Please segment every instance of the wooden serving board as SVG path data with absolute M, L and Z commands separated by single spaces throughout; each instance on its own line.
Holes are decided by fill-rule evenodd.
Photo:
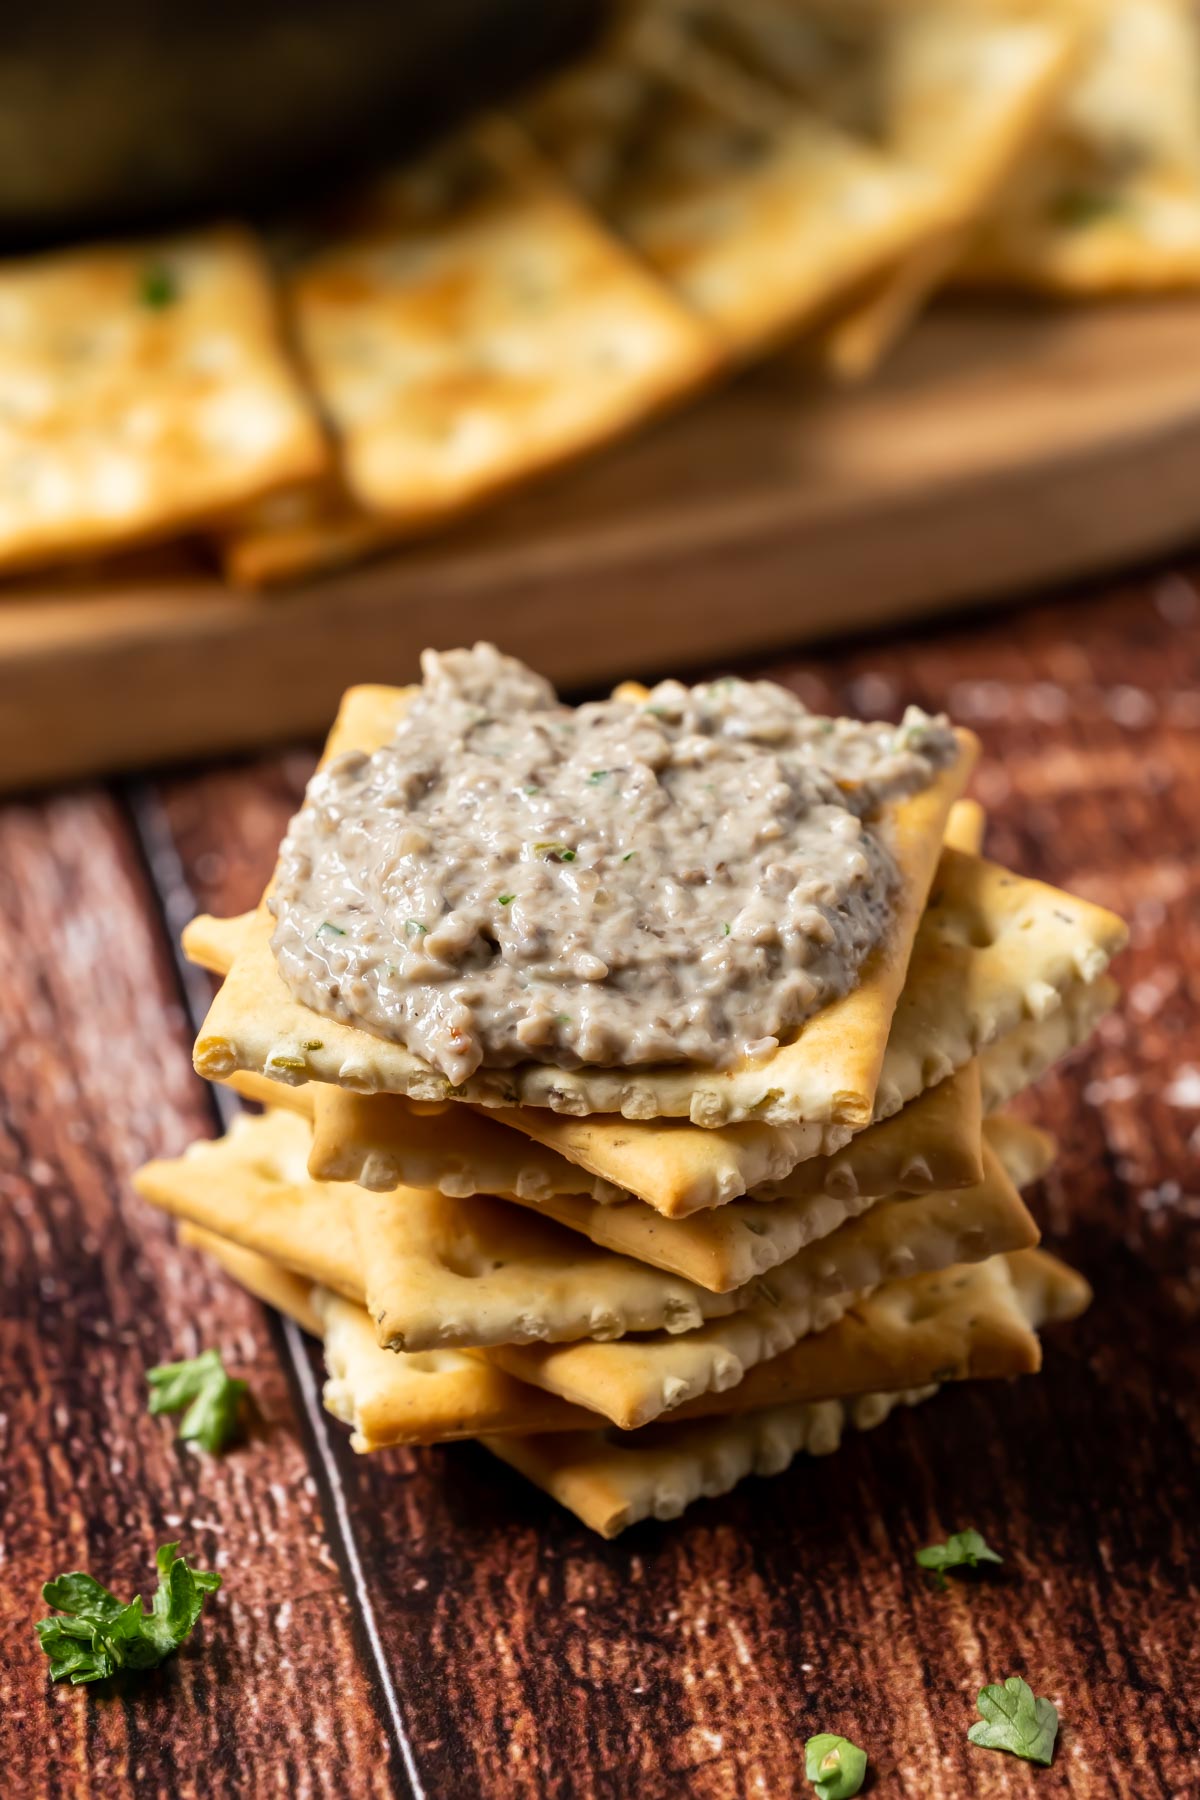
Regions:
M 1109 567 L 1184 542 L 1200 529 L 1200 299 L 1066 309 L 962 305 L 927 317 L 872 384 L 852 393 L 819 386 L 795 354 L 756 371 L 663 424 L 442 537 L 331 579 L 267 596 L 231 591 L 198 558 L 167 551 L 108 574 L 60 576 L 0 589 L 0 781 L 5 787 L 249 746 L 322 731 L 349 682 L 411 679 L 419 650 L 491 637 L 571 687 L 852 631 Z
M 268 1800 L 792 1800 L 805 1795 L 804 1738 L 840 1730 L 869 1750 L 871 1800 L 1186 1800 L 1200 1793 L 1196 1698 L 1200 1677 L 1200 1331 L 1200 1025 L 1193 978 L 1200 949 L 1200 595 L 1180 574 L 1101 592 L 761 668 L 826 709 L 948 705 L 982 736 L 990 854 L 1119 909 L 1132 923 L 1122 1007 L 1075 1063 L 1045 1079 L 1022 1106 L 1060 1138 L 1060 1160 L 1030 1200 L 1048 1244 L 1087 1274 L 1097 1298 L 1081 1321 L 1047 1333 L 1044 1371 L 1014 1383 L 964 1384 L 782 1474 L 605 1544 L 474 1444 L 358 1457 L 320 1403 L 321 1353 L 216 1272 L 129 1185 L 136 1164 L 216 1129 L 216 1094 L 193 1075 L 189 1051 L 209 990 L 195 970 L 181 984 L 172 946 L 192 907 L 233 912 L 256 900 L 313 759 L 305 752 L 0 806 L 0 1791 L 37 1800 Z M 52 1688 L 32 1626 L 48 1574 L 85 1567 L 126 1595 L 148 1587 L 154 1546 L 174 1538 L 225 1583 L 182 1652 L 145 1680 L 103 1690 Z M 147 1416 L 145 1368 L 214 1344 L 250 1382 L 258 1411 L 246 1441 L 214 1460 L 177 1446 L 170 1421 Z M 1037 1770 L 967 1743 L 979 1686 L 1020 1672 L 1063 1719 L 1053 1770 Z M 937 1592 L 913 1560 L 917 1547 L 971 1525 L 1005 1556 L 1004 1567 Z

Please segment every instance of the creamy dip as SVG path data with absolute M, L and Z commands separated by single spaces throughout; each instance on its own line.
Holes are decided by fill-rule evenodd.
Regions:
M 543 679 L 489 645 L 422 657 L 424 680 L 385 748 L 339 756 L 314 777 L 284 843 L 272 901 L 275 961 L 291 994 L 316 1011 L 405 1044 L 457 1084 L 478 1068 L 535 1060 L 566 1068 L 689 1061 L 714 1067 L 767 1051 L 820 1008 L 848 991 L 887 920 L 897 870 L 872 817 L 883 800 L 924 787 L 956 751 L 950 726 L 911 707 L 900 726 L 818 717 L 779 685 L 727 678 L 692 688 L 667 680 L 643 699 L 617 698 L 567 708 Z

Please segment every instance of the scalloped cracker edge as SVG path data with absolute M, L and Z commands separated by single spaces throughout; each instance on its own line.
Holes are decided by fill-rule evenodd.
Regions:
M 673 1068 L 562 1071 L 536 1063 L 498 1071 L 479 1070 L 458 1088 L 403 1046 L 314 1012 L 293 999 L 277 969 L 270 943 L 272 925 L 264 899 L 198 1036 L 193 1059 L 199 1074 L 217 1080 L 245 1068 L 293 1084 L 316 1079 L 363 1093 L 398 1093 L 422 1100 L 463 1099 L 493 1106 L 520 1104 L 576 1115 L 602 1111 L 640 1118 L 683 1117 L 708 1128 L 747 1120 L 813 1126 L 808 1155 L 838 1148 L 851 1130 L 869 1123 L 890 1024 L 935 868 L 950 808 L 964 786 L 979 746 L 969 733 L 959 733 L 959 756 L 922 790 L 886 808 L 879 825 L 899 870 L 900 886 L 884 935 L 866 960 L 856 988 L 809 1019 L 793 1040 L 764 1057 L 723 1072 Z M 411 690 L 361 686 L 346 693 L 322 761 L 349 750 L 372 751 L 390 740 Z

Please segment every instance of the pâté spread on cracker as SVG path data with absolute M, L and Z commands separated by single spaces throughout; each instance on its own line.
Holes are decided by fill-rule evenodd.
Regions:
M 899 724 L 822 718 L 771 682 L 624 684 L 609 699 L 566 707 L 540 676 L 489 646 L 425 655 L 419 688 L 355 688 L 345 701 L 257 912 L 232 921 L 194 920 L 184 949 L 223 979 L 195 1046 L 197 1070 L 265 1106 L 227 1135 L 140 1171 L 139 1192 L 183 1221 L 187 1238 L 325 1342 L 327 1404 L 364 1452 L 475 1436 L 605 1536 L 816 1453 L 952 1380 L 1009 1378 L 1039 1367 L 1039 1328 L 1083 1310 L 1087 1284 L 1044 1249 L 1018 1189 L 1042 1175 L 1055 1151 L 1045 1134 L 998 1109 L 1085 1037 L 1115 998 L 1106 967 L 1126 935 L 1113 914 L 983 860 L 981 811 L 963 798 L 978 746 L 946 720 L 909 707 Z

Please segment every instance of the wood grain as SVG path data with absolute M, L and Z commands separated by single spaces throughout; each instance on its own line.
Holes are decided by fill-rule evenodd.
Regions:
M 32 1795 L 277 1793 L 282 1780 L 307 1795 L 390 1792 L 389 1753 L 349 1598 L 321 1515 L 314 1458 L 264 1311 L 175 1249 L 163 1221 L 130 1193 L 129 1174 L 143 1157 L 212 1130 L 211 1105 L 189 1070 L 188 1035 L 156 910 L 128 827 L 111 797 L 93 791 L 59 796 L 37 810 L 15 806 L 0 815 L 0 985 L 4 1052 L 0 1115 L 0 1569 L 0 1713 L 5 1791 Z M 50 1687 L 32 1624 L 42 1613 L 40 1582 L 62 1569 L 86 1567 L 120 1592 L 149 1591 L 156 1544 L 173 1538 L 226 1582 L 191 1644 L 150 1683 L 109 1694 Z M 170 1422 L 146 1415 L 145 1368 L 215 1342 L 250 1377 L 259 1414 L 247 1443 L 220 1461 L 176 1447 Z
M 1134 923 L 1123 1010 L 1076 1065 L 1046 1081 L 1027 1109 L 1061 1137 L 1061 1162 L 1034 1199 L 1049 1240 L 1085 1269 L 1098 1294 L 1090 1315 L 1049 1342 L 1044 1374 L 1016 1385 L 950 1392 L 818 1461 L 604 1545 L 473 1445 L 356 1459 L 339 1430 L 306 1439 L 256 1311 L 169 1242 L 127 1192 L 126 1171 L 145 1149 L 170 1150 L 209 1118 L 188 1073 L 161 930 L 114 801 L 97 793 L 9 811 L 0 822 L 4 947 L 17 1000 L 0 1075 L 18 1205 L 5 1216 L 6 1277 L 15 1266 L 5 1396 L 24 1484 L 11 1528 L 23 1577 L 0 1587 L 9 1700 L 0 1717 L 0 1754 L 19 1757 L 27 1792 L 173 1793 L 168 1759 L 206 1754 L 194 1791 L 418 1792 L 451 1800 L 749 1799 L 804 1794 L 802 1740 L 813 1730 L 838 1728 L 868 1747 L 879 1796 L 1190 1796 L 1199 1792 L 1196 1497 L 1200 1487 L 1200 1032 L 1194 971 L 1200 966 L 1200 599 L 1182 572 L 1148 582 L 765 667 L 816 705 L 895 715 L 907 699 L 949 707 L 985 739 L 980 783 L 996 855 L 1122 908 Z M 185 1509 L 222 1526 L 197 1544 L 230 1546 L 229 1586 L 194 1647 L 117 1722 L 93 1700 L 51 1692 L 24 1635 L 37 1576 L 77 1553 L 130 1580 L 191 1464 L 141 1410 L 141 1368 L 185 1318 L 200 1340 L 232 1319 L 275 1424 L 262 1441 L 211 1469 Z M 160 780 L 131 798 L 167 909 L 237 910 L 255 899 L 313 758 L 307 751 Z M 1059 1704 L 1064 1724 L 1052 1773 L 971 1748 L 965 1738 L 979 1685 L 1018 1671 Z M 1007 1555 L 999 1576 L 935 1593 L 911 1561 L 915 1547 L 972 1523 Z M 337 1605 L 328 1552 L 364 1577 L 388 1694 L 390 1755 L 370 1705 L 371 1634 Z M 268 1598 L 293 1556 L 314 1610 L 284 1632 Z M 107 1053 L 89 1061 L 104 1014 L 122 1024 Z M 113 1455 L 140 1472 L 133 1497 L 108 1470 Z M 305 1487 L 305 1467 L 320 1474 L 324 1526 Z M 64 1292 L 36 1290 L 46 1270 Z
M 265 599 L 223 587 L 195 556 L 158 551 L 82 586 L 78 574 L 7 586 L 0 595 L 0 788 L 279 741 L 323 728 L 343 687 L 362 678 L 410 680 L 420 648 L 497 635 L 563 683 L 595 682 L 626 673 L 632 641 L 643 673 L 825 636 L 1142 558 L 1195 535 L 1195 470 L 1200 460 L 1200 301 L 1184 298 L 1074 309 L 968 306 L 938 310 L 920 324 L 878 378 L 857 392 L 819 388 L 798 361 L 779 360 L 671 420 L 436 539 L 324 582 Z

